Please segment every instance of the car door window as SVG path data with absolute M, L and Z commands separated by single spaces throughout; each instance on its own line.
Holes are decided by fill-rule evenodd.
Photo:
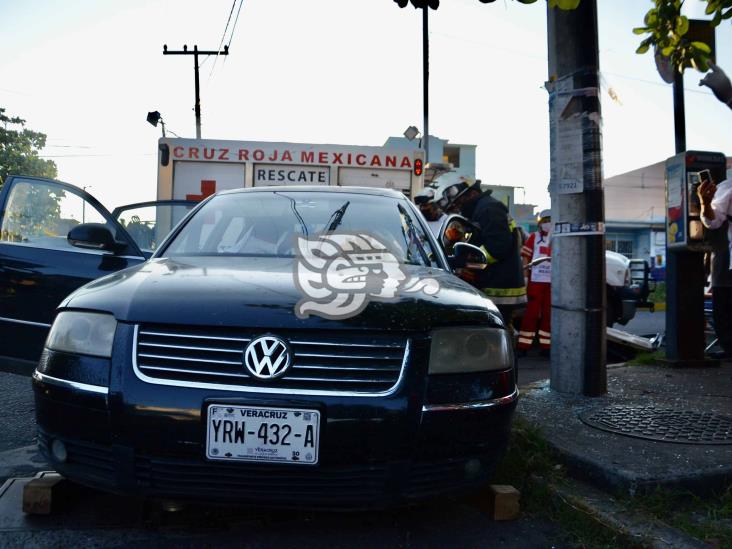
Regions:
M 75 192 L 59 185 L 31 180 L 15 180 L 8 196 L 0 230 L 0 241 L 29 246 L 56 249 L 75 249 L 67 241 L 68 232 L 75 226 L 82 223 L 105 223 L 115 234 L 115 227 L 108 223 L 104 216 L 97 208 Z
M 142 251 L 153 252 L 179 221 L 183 219 L 196 204 L 163 204 L 148 204 L 132 207 L 122 207 L 115 210 L 117 220 L 125 229 Z

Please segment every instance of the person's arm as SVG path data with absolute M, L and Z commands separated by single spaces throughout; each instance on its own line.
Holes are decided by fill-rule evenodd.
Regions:
M 532 232 L 529 236 L 522 248 L 521 253 L 523 267 L 526 267 L 532 259 L 533 253 L 533 249 L 535 238 L 535 233 Z
M 710 229 L 718 229 L 726 221 L 728 213 L 732 204 L 732 185 L 728 184 L 722 184 L 719 188 L 711 182 L 704 182 L 699 187 L 697 192 L 701 203 L 701 219 L 704 226 Z
M 710 71 L 699 83 L 700 86 L 706 86 L 711 89 L 717 99 L 732 109 L 732 83 L 723 70 L 710 61 L 709 63 Z
M 701 216 L 703 224 L 709 228 L 716 228 L 711 226 L 717 218 L 711 204 L 716 192 L 716 185 L 710 181 L 703 181 L 697 189 L 697 195 L 699 198 L 701 206 Z

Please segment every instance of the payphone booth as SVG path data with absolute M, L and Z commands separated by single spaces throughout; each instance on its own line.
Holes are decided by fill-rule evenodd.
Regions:
M 704 358 L 705 341 L 704 292 L 706 277 L 704 266 L 704 253 L 711 250 L 709 234 L 701 222 L 701 205 L 696 191 L 701 181 L 701 172 L 708 170 L 713 181 L 719 183 L 726 178 L 726 158 L 723 153 L 703 151 L 686 151 L 668 159 L 666 163 L 666 193 L 667 265 L 666 274 L 667 296 L 666 321 L 666 358 L 668 362 L 681 366 L 709 365 L 710 361 Z

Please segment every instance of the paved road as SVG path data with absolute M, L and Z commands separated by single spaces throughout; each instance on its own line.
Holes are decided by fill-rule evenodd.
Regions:
M 89 492 L 77 503 L 68 505 L 59 513 L 45 517 L 25 517 L 19 511 L 21 486 L 0 498 L 0 547 L 70 547 L 76 545 L 86 547 L 238 547 L 254 548 L 275 547 L 321 548 L 420 547 L 487 547 L 521 548 L 568 546 L 556 525 L 540 518 L 525 516 L 516 521 L 496 522 L 490 520 L 475 507 L 461 500 L 446 500 L 417 507 L 386 511 L 347 513 L 316 513 L 202 506 L 190 506 L 176 513 L 161 512 L 149 504 Z
M 637 312 L 635 317 L 624 326 L 618 325 L 614 326 L 615 328 L 629 332 L 633 334 L 645 336 L 652 335 L 665 331 L 665 311 L 660 311 L 652 313 L 645 310 L 641 310 Z

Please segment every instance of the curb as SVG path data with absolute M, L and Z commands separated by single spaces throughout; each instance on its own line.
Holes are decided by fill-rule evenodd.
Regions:
M 542 477 L 532 476 L 532 481 L 546 486 L 555 505 L 565 506 L 576 512 L 581 512 L 605 527 L 625 538 L 630 542 L 643 547 L 661 548 L 696 549 L 709 548 L 707 544 L 678 530 L 655 518 L 635 511 L 631 512 L 625 509 L 611 496 L 576 480 L 566 480 L 561 483 L 548 482 Z

